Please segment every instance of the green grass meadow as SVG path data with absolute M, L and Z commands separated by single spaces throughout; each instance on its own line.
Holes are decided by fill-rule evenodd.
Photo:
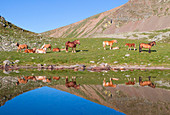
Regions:
M 23 49 L 21 53 L 19 52 L 14 51 L 8 52 L 0 52 L 0 63 L 2 64 L 4 60 L 8 60 L 12 61 L 19 60 L 21 61 L 17 64 L 19 65 L 23 65 L 30 64 L 30 65 L 43 64 L 52 65 L 50 64 L 57 65 L 68 65 L 77 64 L 94 65 L 98 65 L 101 63 L 107 63 L 111 65 L 136 65 L 155 66 L 159 66 L 170 67 L 170 47 L 169 43 L 161 43 L 157 42 L 156 46 L 152 46 L 151 53 L 148 53 L 148 49 L 143 49 L 143 53 L 139 53 L 139 43 L 149 43 L 148 41 L 140 40 L 119 39 L 115 39 L 119 42 L 114 44 L 112 47 L 118 47 L 121 49 L 115 50 L 110 50 L 108 45 L 106 48 L 108 50 L 104 50 L 103 45 L 103 41 L 110 40 L 114 40 L 111 38 L 79 38 L 81 44 L 76 47 L 77 53 L 73 53 L 71 52 L 71 48 L 69 48 L 69 52 L 67 54 L 65 51 L 59 52 L 53 52 L 48 49 L 46 54 L 29 54 L 23 53 Z M 52 44 L 52 48 L 65 48 L 65 42 L 68 41 L 73 41 L 76 39 L 70 38 L 52 38 L 48 41 L 41 41 L 41 44 L 48 43 Z M 127 46 L 124 45 L 127 43 L 135 43 L 136 45 L 137 50 L 136 51 L 132 50 L 130 51 Z M 125 56 L 126 54 L 130 54 L 130 56 Z M 94 63 L 89 62 L 94 60 Z M 31 42 L 35 42 L 37 41 L 33 41 Z

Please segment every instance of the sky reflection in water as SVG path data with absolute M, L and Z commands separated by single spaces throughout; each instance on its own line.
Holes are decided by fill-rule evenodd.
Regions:
M 93 114 L 102 115 L 115 115 L 120 114 L 122 115 L 124 113 L 121 113 L 105 106 L 101 105 L 95 103 L 80 97 L 73 95 L 69 93 L 52 88 L 48 87 L 42 87 L 22 94 L 18 96 L 7 102 L 6 103 L 4 106 L 0 107 L 0 115 L 58 115 L 56 114 L 61 115 L 71 114 L 78 115 L 89 115 Z

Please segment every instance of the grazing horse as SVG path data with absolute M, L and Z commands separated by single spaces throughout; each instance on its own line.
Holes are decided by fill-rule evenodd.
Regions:
M 149 53 L 151 53 L 151 47 L 157 44 L 156 43 L 155 41 L 151 42 L 146 44 L 147 43 L 143 43 L 139 44 L 139 52 L 143 51 L 142 50 L 142 48 L 146 48 L 149 49 Z
M 37 48 L 32 48 L 34 49 L 25 49 L 25 51 L 23 52 L 28 53 L 35 53 L 36 49 Z
M 125 46 L 128 46 L 128 51 L 130 49 L 131 51 L 131 47 L 134 47 L 134 51 L 136 46 L 134 43 L 126 43 Z
M 110 41 L 103 41 L 103 46 L 105 50 L 106 50 L 105 46 L 108 45 L 110 46 L 110 50 L 113 48 L 111 48 L 113 44 L 113 43 L 117 43 L 117 40 L 112 40 Z
M 79 44 L 80 46 L 80 41 L 78 40 L 76 40 L 72 42 L 68 41 L 65 43 L 66 51 L 67 53 L 68 51 L 68 47 L 71 47 L 72 49 L 72 54 L 73 52 L 76 53 L 76 44 Z M 74 47 L 74 52 L 73 50 Z
M 51 44 L 44 44 L 41 48 L 41 49 L 46 48 L 48 49 L 49 47 L 51 51 Z
M 72 77 L 72 81 L 70 81 L 69 83 L 68 78 L 66 75 L 65 86 L 69 88 L 72 87 L 76 89 L 79 89 L 80 87 L 80 83 L 78 86 L 76 82 L 76 77 Z M 73 79 L 74 79 L 74 80 L 73 81 Z
M 18 46 L 17 53 L 19 49 L 20 51 L 21 53 L 21 49 L 28 49 L 28 45 L 24 44 L 22 44 L 16 43 L 17 48 Z

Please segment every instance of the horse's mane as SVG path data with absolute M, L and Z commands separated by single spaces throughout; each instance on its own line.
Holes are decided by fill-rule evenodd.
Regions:
M 16 43 L 16 46 L 19 46 L 19 43 Z

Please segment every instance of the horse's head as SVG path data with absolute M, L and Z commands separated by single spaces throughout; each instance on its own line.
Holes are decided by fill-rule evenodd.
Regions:
M 79 40 L 75 40 L 76 44 L 79 44 L 80 46 L 80 41 Z
M 152 46 L 156 45 L 156 42 L 155 41 L 151 42 L 148 44 Z
M 75 89 L 79 89 L 80 87 L 80 83 L 79 85 L 75 85 L 74 87 Z
M 127 43 L 124 45 L 127 46 L 129 44 Z
M 19 43 L 16 42 L 16 46 L 19 46 Z
M 156 47 L 156 42 L 154 41 L 153 42 L 153 43 Z
M 33 51 L 37 50 L 35 49 L 37 48 L 33 48 Z

